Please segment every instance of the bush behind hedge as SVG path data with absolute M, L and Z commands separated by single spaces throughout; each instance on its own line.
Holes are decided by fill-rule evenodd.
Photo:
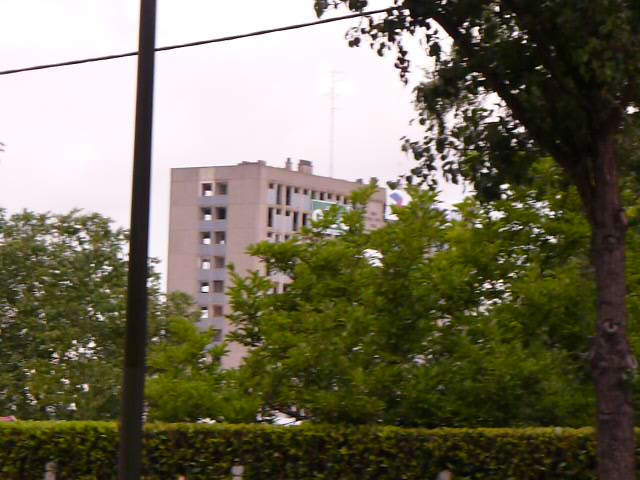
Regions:
M 174 479 L 181 473 L 189 479 L 229 479 L 232 465 L 244 465 L 244 479 L 354 479 L 362 480 L 435 479 L 442 470 L 450 470 L 456 479 L 595 479 L 595 445 L 593 429 L 528 428 L 520 429 L 407 429 L 392 427 L 356 427 L 317 425 L 290 427 L 247 425 L 150 424 L 145 427 L 143 462 L 145 479 Z M 101 422 L 18 422 L 0 425 L 0 477 L 4 479 L 42 480 L 45 463 L 54 459 L 58 465 L 57 479 L 115 479 L 118 437 L 117 424 Z

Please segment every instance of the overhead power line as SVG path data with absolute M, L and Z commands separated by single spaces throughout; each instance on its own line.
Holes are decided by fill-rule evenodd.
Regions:
M 247 33 L 228 36 L 161 47 L 155 49 L 156 52 L 166 51 L 223 42 L 228 41 L 274 33 L 310 27 L 339 21 L 392 11 L 398 7 L 387 7 L 387 8 L 356 13 L 343 16 L 323 19 L 312 22 L 291 25 Z M 137 56 L 138 51 L 124 53 L 107 55 L 103 56 L 80 59 L 48 64 L 44 64 L 26 67 L 0 71 L 0 75 L 10 75 L 25 72 L 77 65 Z

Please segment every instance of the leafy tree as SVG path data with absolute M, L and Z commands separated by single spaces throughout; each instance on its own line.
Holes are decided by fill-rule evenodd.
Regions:
M 38 214 L 26 211 L 9 217 L 0 210 L 0 350 L 2 357 L 0 364 L 0 409 L 23 419 L 112 419 L 118 418 L 120 386 L 122 379 L 127 268 L 126 247 L 126 231 L 112 227 L 110 220 L 97 214 L 83 214 L 75 210 L 66 215 Z M 179 297 L 164 298 L 160 294 L 157 275 L 152 274 L 150 281 L 150 337 L 154 339 L 154 355 L 170 358 L 172 349 L 180 349 L 182 341 L 205 346 L 211 337 L 188 330 L 193 321 L 186 299 Z M 168 409 L 166 405 L 159 401 L 158 409 Z M 163 345 L 169 350 L 162 354 Z
M 635 476 L 633 417 L 630 377 L 637 366 L 628 341 L 625 278 L 625 237 L 628 227 L 619 185 L 620 172 L 627 160 L 619 155 L 619 139 L 629 125 L 635 124 L 640 94 L 638 81 L 640 66 L 640 3 L 626 0 L 593 0 L 529 2 L 518 0 L 482 1 L 398 0 L 385 19 L 372 19 L 351 33 L 350 44 L 357 45 L 366 34 L 381 55 L 390 44 L 399 47 L 397 65 L 405 76 L 409 65 L 407 52 L 402 46 L 402 32 L 420 36 L 429 55 L 436 60 L 430 80 L 417 88 L 417 107 L 428 134 L 423 142 L 410 142 L 407 146 L 420 162 L 411 175 L 431 179 L 430 172 L 440 166 L 450 180 L 471 179 L 480 193 L 495 197 L 501 184 L 527 182 L 529 167 L 540 151 L 551 155 L 578 190 L 591 230 L 591 260 L 595 269 L 597 325 L 590 363 L 598 401 L 597 416 L 599 476 L 604 479 L 631 479 Z M 342 2 L 355 11 L 366 8 L 367 0 L 315 0 L 317 13 Z M 442 43 L 445 34 L 452 43 L 451 49 Z M 487 107 L 497 99 L 501 100 L 496 108 Z
M 112 364 L 120 360 L 123 302 L 126 283 L 126 265 L 123 253 L 125 234 L 123 230 L 112 230 L 108 220 L 98 215 L 82 215 L 77 212 L 59 216 L 24 212 L 10 217 L 0 216 L 0 350 L 3 356 L 0 376 L 2 409 L 14 413 L 20 418 L 113 418 L 118 408 L 118 388 L 121 366 Z
M 246 395 L 260 400 L 262 419 L 272 419 L 277 412 L 302 420 L 338 423 L 383 423 L 410 426 L 438 426 L 585 425 L 594 413 L 594 399 L 584 364 L 592 339 L 590 333 L 595 316 L 591 270 L 588 260 L 589 229 L 580 212 L 576 192 L 562 192 L 560 178 L 547 160 L 532 167 L 534 185 L 527 187 L 503 187 L 502 198 L 489 203 L 467 198 L 453 217 L 436 208 L 435 195 L 414 190 L 412 204 L 396 211 L 399 220 L 371 233 L 364 231 L 361 213 L 357 209 L 342 219 L 349 229 L 337 239 L 327 239 L 321 232 L 335 221 L 330 215 L 295 239 L 281 244 L 262 243 L 251 250 L 267 264 L 268 270 L 284 272 L 292 279 L 285 292 L 274 296 L 272 280 L 256 272 L 248 278 L 236 277 L 231 293 L 234 313 L 230 317 L 237 327 L 233 339 L 252 348 L 237 376 Z
M 211 348 L 216 332 L 212 330 L 202 331 L 196 324 L 199 314 L 191 298 L 185 294 L 173 294 L 163 317 L 165 321 L 157 336 L 151 339 L 148 360 L 148 368 L 149 378 L 146 384 L 145 394 L 148 407 L 150 420 L 170 422 L 196 421 L 200 419 L 209 419 L 219 421 L 254 422 L 257 409 L 255 402 L 248 402 L 235 398 L 233 386 L 232 373 L 224 372 L 220 370 L 220 361 L 225 352 L 224 344 Z

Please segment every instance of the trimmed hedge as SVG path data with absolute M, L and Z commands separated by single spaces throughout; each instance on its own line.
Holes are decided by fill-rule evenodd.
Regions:
M 595 445 L 593 429 L 528 428 L 522 429 L 404 429 L 392 427 L 353 427 L 318 425 L 287 427 L 247 425 L 150 424 L 145 429 L 144 458 L 144 476 L 149 479 L 174 479 L 181 473 L 188 479 L 229 479 L 232 465 L 244 465 L 244 479 L 284 479 L 299 480 L 314 479 L 393 480 L 406 479 L 435 480 L 439 472 L 448 469 L 456 479 L 595 479 Z M 0 479 L 42 480 L 45 462 L 55 460 L 58 465 L 57 479 L 115 479 L 118 433 L 116 424 L 100 422 L 18 422 L 0 425 Z

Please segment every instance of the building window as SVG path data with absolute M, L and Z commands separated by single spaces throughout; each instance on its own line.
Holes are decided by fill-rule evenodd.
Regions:
M 226 232 L 222 231 L 216 231 L 215 234 L 215 244 L 222 245 L 224 245 L 226 241 Z
M 222 331 L 218 329 L 215 330 L 214 342 L 218 343 L 222 341 Z
M 212 183 L 202 183 L 201 186 L 201 195 L 206 197 L 214 195 L 213 194 L 213 192 Z
M 330 200 L 334 197 L 333 196 L 332 193 L 327 193 L 327 199 Z
M 300 190 L 298 187 L 295 187 L 294 189 L 294 193 L 298 194 Z
M 224 281 L 220 280 L 217 280 L 213 281 L 213 292 L 216 293 L 223 293 L 224 291 Z
M 204 245 L 210 245 L 211 243 L 211 234 L 208 232 L 202 232 L 200 233 L 201 239 L 201 244 Z
M 289 206 L 291 205 L 292 197 L 292 187 L 288 186 L 286 188 L 286 195 L 285 201 L 287 206 Z
M 219 220 L 225 220 L 227 217 L 227 209 L 224 207 L 217 207 L 216 210 L 216 219 Z
M 228 186 L 226 182 L 216 182 L 215 187 L 215 191 L 216 195 L 227 195 L 228 193 Z
M 299 212 L 293 212 L 293 216 L 292 227 L 293 231 L 297 231 L 299 227 Z
M 312 199 L 316 199 L 317 195 L 317 192 L 313 190 L 311 190 L 311 197 Z
M 282 187 L 279 183 L 276 187 L 276 204 L 281 204 L 282 202 Z
M 275 184 L 273 183 L 269 183 L 268 186 L 268 188 L 272 190 L 273 189 L 275 188 Z
M 221 256 L 215 256 L 214 259 L 214 266 L 216 269 L 225 268 L 225 257 Z
M 286 212 L 285 210 L 285 216 L 287 217 L 291 216 L 291 211 L 287 210 Z
M 325 200 L 325 194 L 324 192 L 320 192 L 319 195 L 319 199 L 321 200 Z
M 288 241 L 291 238 L 290 235 L 286 234 L 284 236 L 284 241 Z
M 268 208 L 267 225 L 269 228 L 273 227 L 273 223 L 274 209 L 272 208 Z
M 204 319 L 208 318 L 208 307 L 201 307 L 200 310 L 200 318 Z
M 303 213 L 302 216 L 302 226 L 308 226 L 308 215 L 307 213 Z
M 280 236 L 279 234 L 275 234 L 275 242 L 278 243 L 280 242 Z
M 204 270 L 210 270 L 211 268 L 211 263 L 209 259 L 201 259 L 200 264 L 200 268 Z
M 209 293 L 210 289 L 209 283 L 207 282 L 202 282 L 200 283 L 200 287 L 199 289 L 200 293 Z
M 201 219 L 204 221 L 211 221 L 212 219 L 212 212 L 211 208 L 202 208 L 201 211 Z
M 309 192 L 308 189 L 304 189 L 303 192 L 304 195 L 308 195 Z
M 223 310 L 223 306 L 221 305 L 213 305 L 212 308 L 212 313 L 213 317 L 219 317 L 224 315 Z

